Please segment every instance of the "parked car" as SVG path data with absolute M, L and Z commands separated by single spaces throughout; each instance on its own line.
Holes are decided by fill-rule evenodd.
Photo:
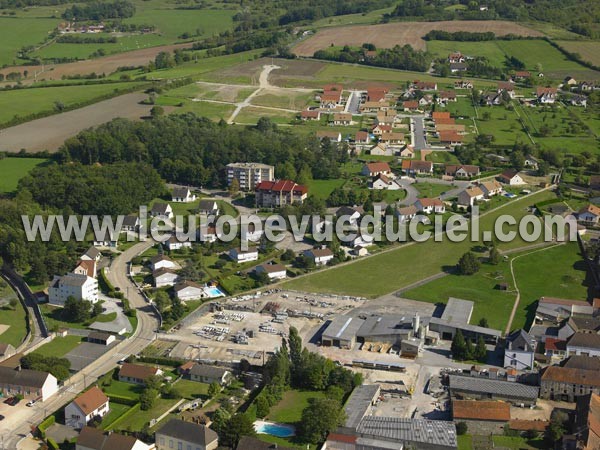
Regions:
M 15 396 L 7 399 L 4 403 L 10 405 L 10 406 L 14 406 L 18 404 L 19 403 L 21 399 L 17 396 Z
M 37 400 L 33 399 L 28 402 L 27 402 L 26 406 L 29 407 L 33 407 L 31 406 L 35 405 L 36 401 Z
M 5 416 L 4 415 L 0 415 L 0 421 L 1 421 L 5 419 Z

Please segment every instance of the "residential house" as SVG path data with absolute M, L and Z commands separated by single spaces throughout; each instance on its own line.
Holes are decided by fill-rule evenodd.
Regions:
M 364 114 L 376 113 L 379 111 L 385 111 L 391 107 L 390 102 L 386 101 L 373 102 L 369 101 L 364 101 L 366 102 L 361 103 L 359 107 L 359 111 Z
M 104 433 L 103 429 L 88 427 L 87 426 L 82 429 L 77 438 L 75 450 L 150 450 L 154 449 L 154 445 L 148 445 L 132 436 L 127 436 L 113 432 Z
M 303 252 L 304 256 L 310 259 L 314 262 L 316 266 L 320 266 L 325 265 L 334 258 L 333 252 L 328 248 L 320 248 L 318 249 L 313 249 L 307 250 Z
M 449 68 L 451 73 L 455 73 L 464 72 L 468 70 L 468 66 L 467 63 L 461 62 L 454 62 L 456 63 L 451 63 L 449 64 Z
M 502 185 L 496 180 L 481 182 L 479 186 L 483 192 L 486 198 L 490 198 L 494 196 L 502 193 L 503 189 Z
M 571 76 L 567 76 L 563 81 L 563 85 L 569 87 L 577 85 L 579 83 Z
M 599 357 L 600 355 L 600 335 L 592 332 L 577 332 L 568 340 L 566 348 L 567 357 L 574 355 L 580 356 Z
M 438 103 L 442 103 L 455 102 L 457 101 L 456 93 L 453 91 L 441 91 L 438 95 Z
M 413 147 L 407 145 L 399 152 L 399 156 L 402 158 L 414 158 L 415 154 Z
M 338 91 L 325 91 L 319 96 L 320 106 L 322 109 L 333 110 L 340 106 L 342 103 L 342 90 Z
M 382 190 L 398 190 L 402 188 L 396 181 L 389 178 L 384 175 L 380 174 L 373 178 L 371 185 L 371 189 Z
M 92 420 L 104 417 L 109 411 L 109 399 L 99 387 L 95 386 L 77 397 L 65 407 L 64 413 L 65 419 L 65 425 L 76 429 L 80 429 L 84 427 Z
M 396 118 L 397 114 L 395 110 L 386 110 L 384 111 L 378 111 L 375 120 L 376 124 L 386 125 L 390 125 L 393 126 L 396 121 Z
M 369 151 L 370 156 L 371 155 L 382 156 L 392 156 L 394 152 L 391 146 L 390 146 L 385 142 L 378 142 L 378 143 L 371 147 Z M 390 133 L 383 135 L 385 136 L 393 134 L 394 133 Z M 382 139 L 384 138 L 380 138 L 380 140 Z
M 192 202 L 196 200 L 196 195 L 192 193 L 190 189 L 185 187 L 176 187 L 172 192 L 172 201 L 182 203 L 188 203 Z
M 439 120 L 440 119 L 451 119 L 450 112 L 444 111 L 433 111 L 431 114 L 431 118 L 435 121 Z
M 308 193 L 308 189 L 304 186 L 296 184 L 294 181 L 286 180 L 279 180 L 277 181 L 264 181 L 258 184 L 255 189 L 256 199 L 256 203 L 258 207 L 269 208 L 276 208 L 284 206 L 288 204 L 302 203 L 306 200 Z
M 257 266 L 254 270 L 257 275 L 266 274 L 269 280 L 276 280 L 285 279 L 287 276 L 287 270 L 285 266 L 281 264 L 262 264 Z
M 207 225 L 202 225 L 198 231 L 198 238 L 200 242 L 210 242 L 208 243 L 216 242 L 220 237 L 219 233 L 218 233 L 215 224 L 209 224 Z
M 591 394 L 600 394 L 600 371 L 557 366 L 549 366 L 542 370 L 540 380 L 540 398 L 558 401 L 574 402 L 576 397 Z
M 169 251 L 180 250 L 184 248 L 190 248 L 192 247 L 192 243 L 188 240 L 181 240 L 175 235 L 173 235 L 163 243 L 165 246 Z
M 316 132 L 316 138 L 322 141 L 325 140 L 328 140 L 333 143 L 338 143 L 342 141 L 342 136 L 340 132 L 323 130 L 319 130 L 317 131 Z
M 414 100 L 408 100 L 403 102 L 403 110 L 406 112 L 414 112 L 419 110 L 419 105 L 418 101 Z
M 544 355 L 552 360 L 555 359 L 562 361 L 566 356 L 566 341 L 550 337 L 546 337 L 544 344 Z
M 379 137 L 386 133 L 390 133 L 394 130 L 393 129 L 392 125 L 387 124 L 377 124 L 372 127 L 371 131 L 373 135 Z
M 69 273 L 63 276 L 55 276 L 48 289 L 49 303 L 53 305 L 64 306 L 68 297 L 73 297 L 77 300 L 86 300 L 95 303 L 98 301 L 98 281 L 94 278 L 83 274 Z
M 577 333 L 591 333 L 596 334 L 600 333 L 600 317 L 589 315 L 585 315 L 575 314 L 577 315 L 572 315 L 562 323 L 562 325 L 558 330 L 558 338 L 562 340 L 567 340 Z
M 580 209 L 577 214 L 577 221 L 581 224 L 585 226 L 593 226 L 591 227 L 597 226 L 600 219 L 600 207 L 592 204 L 588 204 L 588 205 Z
M 233 261 L 239 263 L 244 263 L 258 260 L 258 248 L 248 248 L 248 250 L 243 250 L 240 248 L 234 248 L 228 251 L 228 257 Z
M 494 106 L 501 105 L 503 102 L 502 94 L 498 92 L 486 92 L 481 95 L 481 99 L 480 101 L 482 105 L 490 106 Z
M 371 162 L 363 165 L 361 173 L 364 176 L 374 177 L 380 174 L 382 174 L 388 177 L 394 176 L 389 165 L 387 162 Z
M 525 184 L 522 178 L 519 174 L 517 170 L 512 169 L 508 169 L 501 173 L 497 178 L 501 182 L 510 186 L 517 185 Z
M 114 233 L 109 230 L 105 230 L 103 231 L 99 231 L 94 233 L 94 237 L 93 244 L 96 247 L 101 247 L 112 248 L 116 249 L 118 245 L 118 234 Z
M 413 84 L 413 88 L 422 91 L 429 91 L 436 90 L 438 89 L 437 84 L 436 82 L 420 81 L 416 80 Z
M 220 212 L 219 205 L 217 201 L 208 199 L 204 199 L 199 202 L 198 209 L 199 214 L 207 215 L 211 215 L 218 216 Z
M 93 278 L 97 278 L 97 264 L 96 260 L 78 260 L 75 268 L 73 271 L 73 273 L 87 276 Z
M 416 201 L 414 205 L 418 211 L 427 214 L 435 213 L 436 214 L 444 214 L 446 210 L 445 209 L 445 205 L 443 201 L 438 198 L 421 198 Z
M 256 186 L 263 181 L 272 181 L 274 178 L 274 166 L 252 162 L 246 163 L 231 163 L 226 166 L 227 176 L 227 182 L 230 186 L 234 179 L 238 181 L 240 190 L 245 191 L 249 191 L 254 190 Z
M 538 87 L 536 90 L 536 95 L 537 101 L 541 104 L 554 104 L 557 98 L 557 88 Z
M 423 175 L 429 175 L 433 174 L 433 164 L 431 161 L 411 160 L 402 160 L 402 169 L 406 175 L 410 176 Z
M 572 106 L 587 107 L 587 97 L 583 95 L 573 95 L 569 100 L 569 102 Z
M 463 190 L 458 194 L 458 203 L 459 205 L 472 207 L 477 202 L 484 198 L 484 193 L 479 187 L 475 186 L 474 187 L 470 187 Z
M 171 205 L 167 203 L 155 203 L 151 209 L 150 214 L 152 217 L 156 217 L 164 219 L 169 219 L 173 218 L 173 211 Z
M 386 97 L 387 93 L 388 95 L 389 90 L 385 88 L 377 88 L 371 87 L 367 89 L 367 101 L 372 102 L 380 102 L 385 101 Z
M 321 113 L 319 109 L 315 109 L 311 110 L 305 110 L 301 111 L 300 116 L 301 120 L 306 121 L 319 121 L 321 117 Z
M 343 217 L 347 218 L 348 223 L 353 226 L 357 226 L 360 219 L 364 213 L 364 210 L 362 206 L 356 206 L 352 207 L 348 206 L 343 206 L 338 208 L 336 212 L 336 217 L 339 218 Z
M 531 78 L 531 73 L 528 71 L 516 71 L 514 75 L 514 78 L 517 80 L 523 80 Z
M 155 436 L 156 450 L 215 450 L 218 446 L 218 434 L 206 426 L 177 419 L 172 419 L 155 432 Z
M 364 131 L 358 131 L 355 136 L 355 144 L 368 144 L 370 141 L 370 136 L 368 132 Z
M 380 143 L 382 143 L 392 145 L 401 145 L 405 143 L 405 137 L 403 133 L 397 132 L 393 132 L 389 133 L 386 133 L 380 136 L 379 139 Z
M 178 279 L 178 276 L 172 269 L 162 268 L 157 270 L 153 271 L 152 275 L 154 280 L 154 284 L 156 288 L 164 287 L 169 286 L 174 286 Z
M 138 216 L 133 214 L 131 214 L 124 217 L 121 229 L 122 232 L 137 232 L 139 229 L 140 225 L 140 221 Z
M 499 82 L 497 88 L 497 92 L 501 94 L 501 93 L 506 92 L 511 99 L 515 99 L 515 95 L 514 84 L 510 82 Z
M 415 205 L 409 205 L 411 206 L 403 207 L 396 209 L 396 218 L 397 216 L 399 222 L 403 223 L 411 220 L 416 216 L 419 211 Z
M 451 404 L 452 406 L 452 418 L 455 423 L 463 422 L 467 424 L 467 428 L 469 432 L 475 435 L 488 435 L 493 434 L 500 435 L 504 434 L 504 430 L 511 417 L 510 410 L 510 404 L 503 401 L 491 401 L 457 400 L 453 400 Z
M 525 167 L 531 170 L 538 170 L 539 164 L 537 159 L 531 155 L 529 155 L 525 158 L 524 165 Z
M 197 283 L 187 280 L 177 283 L 174 287 L 174 291 L 177 298 L 184 302 L 193 300 L 197 300 L 203 298 L 207 296 L 206 292 L 205 287 Z
M 425 107 L 430 105 L 433 104 L 434 99 L 433 95 L 429 94 L 426 94 L 418 100 L 419 106 L 421 107 Z
M 160 254 L 155 256 L 150 259 L 150 266 L 153 271 L 160 269 L 177 269 L 179 265 L 167 256 L 163 254 Z
M 233 378 L 232 374 L 229 370 L 211 365 L 202 364 L 195 362 L 189 362 L 179 367 L 178 371 L 183 377 L 192 381 L 209 384 L 213 383 L 217 383 L 222 386 L 228 385 Z
M 6 343 L 0 342 L 0 362 L 11 357 L 16 354 L 16 350 L 14 346 L 8 343 Z
M 454 53 L 450 53 L 448 57 L 448 62 L 451 63 L 465 62 L 466 61 L 466 57 L 460 52 L 452 52 Z
M 457 132 L 453 130 L 443 130 L 438 132 L 440 141 L 440 143 L 446 145 L 450 146 L 454 146 L 461 145 L 464 139 L 462 135 Z
M 82 260 L 95 260 L 97 263 L 101 258 L 101 251 L 96 248 L 92 246 L 79 258 Z
M 473 85 L 472 81 L 468 80 L 458 80 L 460 81 L 455 81 L 454 86 L 455 89 L 473 89 Z
M 480 172 L 479 166 L 471 165 L 445 165 L 445 174 L 454 178 L 469 179 L 479 176 Z
M 531 370 L 534 366 L 534 355 L 536 347 L 535 341 L 528 333 L 521 329 L 519 329 L 511 333 L 506 339 L 506 343 L 504 357 L 504 367 L 506 368 L 511 367 L 521 371 L 524 370 Z
M 150 377 L 162 375 L 163 372 L 160 368 L 151 366 L 132 363 L 124 363 L 120 368 L 118 376 L 119 381 L 124 382 L 143 385 Z
M 0 391 L 1 397 L 8 397 L 21 394 L 24 398 L 29 399 L 45 401 L 54 395 L 58 392 L 58 383 L 56 378 L 51 374 L 41 371 L 25 369 L 21 369 L 19 364 L 18 369 L 0 366 Z
M 334 126 L 348 126 L 352 124 L 352 114 L 350 113 L 334 113 L 331 121 Z

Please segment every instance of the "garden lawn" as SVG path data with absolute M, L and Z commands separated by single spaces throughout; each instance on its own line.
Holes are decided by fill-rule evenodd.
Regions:
M 187 399 L 206 398 L 208 397 L 208 384 L 189 380 L 180 379 L 173 385 L 181 395 L 182 397 Z
M 128 420 L 117 427 L 122 430 L 140 431 L 144 428 L 145 424 L 149 423 L 151 419 L 156 419 L 169 410 L 179 400 L 175 399 L 166 399 L 158 398 L 155 402 L 154 406 L 149 410 L 145 411 L 141 410 L 127 419 Z
M 574 242 L 556 246 L 546 250 L 519 257 L 513 263 L 517 284 L 521 293 L 519 308 L 513 322 L 513 329 L 520 328 L 531 324 L 535 308 L 535 302 L 543 296 L 583 300 L 587 300 L 588 286 L 586 267 L 579 252 L 578 244 Z
M 297 424 L 301 419 L 302 412 L 309 404 L 309 400 L 313 398 L 324 398 L 324 393 L 317 391 L 309 391 L 289 390 L 284 393 L 282 400 L 271 408 L 267 419 L 274 422 L 289 424 Z
M 105 386 L 101 384 L 101 388 L 107 396 L 113 395 L 126 398 L 133 399 L 137 399 L 142 391 L 144 386 L 123 382 L 113 379 L 109 386 Z M 113 373 L 109 373 L 106 377 L 110 378 Z
M 344 185 L 345 180 L 341 179 L 331 179 L 329 180 L 311 180 L 307 183 L 308 185 L 308 190 L 310 195 L 317 197 L 321 199 L 327 199 L 333 190 Z
M 45 344 L 33 352 L 46 356 L 63 357 L 68 353 L 79 345 L 83 339 L 83 336 L 73 335 L 68 335 L 64 337 L 58 337 L 54 338 L 50 343 Z
M 450 186 L 443 184 L 428 183 L 425 178 L 417 178 L 417 182 L 413 184 L 419 193 L 419 197 L 424 197 L 433 198 L 438 197 L 444 192 L 453 188 Z
M 318 271 L 286 283 L 284 287 L 309 292 L 324 292 L 373 298 L 395 291 L 455 266 L 462 254 L 479 245 L 466 240 L 462 242 L 451 242 L 444 237 L 443 242 L 435 242 L 431 239 L 422 243 L 401 245 L 400 247 L 370 257 L 362 258 L 335 268 Z M 490 230 L 496 218 L 503 214 L 512 214 L 517 220 L 527 213 L 527 207 L 536 202 L 555 197 L 553 193 L 545 191 L 508 203 L 505 207 L 495 210 L 480 219 L 480 232 Z M 500 244 L 499 249 L 510 249 L 527 245 L 518 238 L 513 241 Z M 517 227 L 505 227 L 505 231 L 513 230 Z
M 14 310 L 7 305 L 4 307 L 0 308 L 0 324 L 6 325 L 10 326 L 0 336 L 0 342 L 10 344 L 17 348 L 25 338 L 27 334 L 27 320 L 25 312 L 20 302 L 19 302 Z
M 0 173 L 3 175 L 0 178 L 0 193 L 9 193 L 15 191 L 19 180 L 29 173 L 33 168 L 46 162 L 46 159 L 38 158 L 21 158 L 7 157 L 3 159 L 0 159 Z
M 513 450 L 523 450 L 540 449 L 544 449 L 548 448 L 547 444 L 543 440 L 539 438 L 529 440 L 523 437 L 519 436 L 514 437 L 510 436 L 492 436 L 493 442 L 495 447 L 499 447 L 508 449 Z
M 132 407 L 127 405 L 117 403 L 113 401 L 114 402 L 110 402 L 110 409 L 108 414 L 102 418 L 101 428 L 106 429 L 112 423 L 120 417 L 127 411 Z

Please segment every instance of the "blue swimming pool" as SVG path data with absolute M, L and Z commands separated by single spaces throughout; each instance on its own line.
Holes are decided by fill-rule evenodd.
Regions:
M 209 287 L 205 289 L 207 290 L 206 291 L 211 298 L 214 297 L 218 297 L 226 295 L 216 287 Z
M 273 436 L 285 438 L 286 437 L 290 437 L 295 435 L 295 428 L 290 425 L 286 425 L 259 421 L 255 423 L 255 429 L 258 434 L 268 434 Z

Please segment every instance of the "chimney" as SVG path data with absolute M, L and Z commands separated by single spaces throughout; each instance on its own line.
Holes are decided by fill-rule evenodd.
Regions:
M 415 313 L 415 315 L 413 319 L 413 332 L 416 338 L 417 337 L 421 337 L 419 336 L 420 332 L 420 317 L 418 313 Z

